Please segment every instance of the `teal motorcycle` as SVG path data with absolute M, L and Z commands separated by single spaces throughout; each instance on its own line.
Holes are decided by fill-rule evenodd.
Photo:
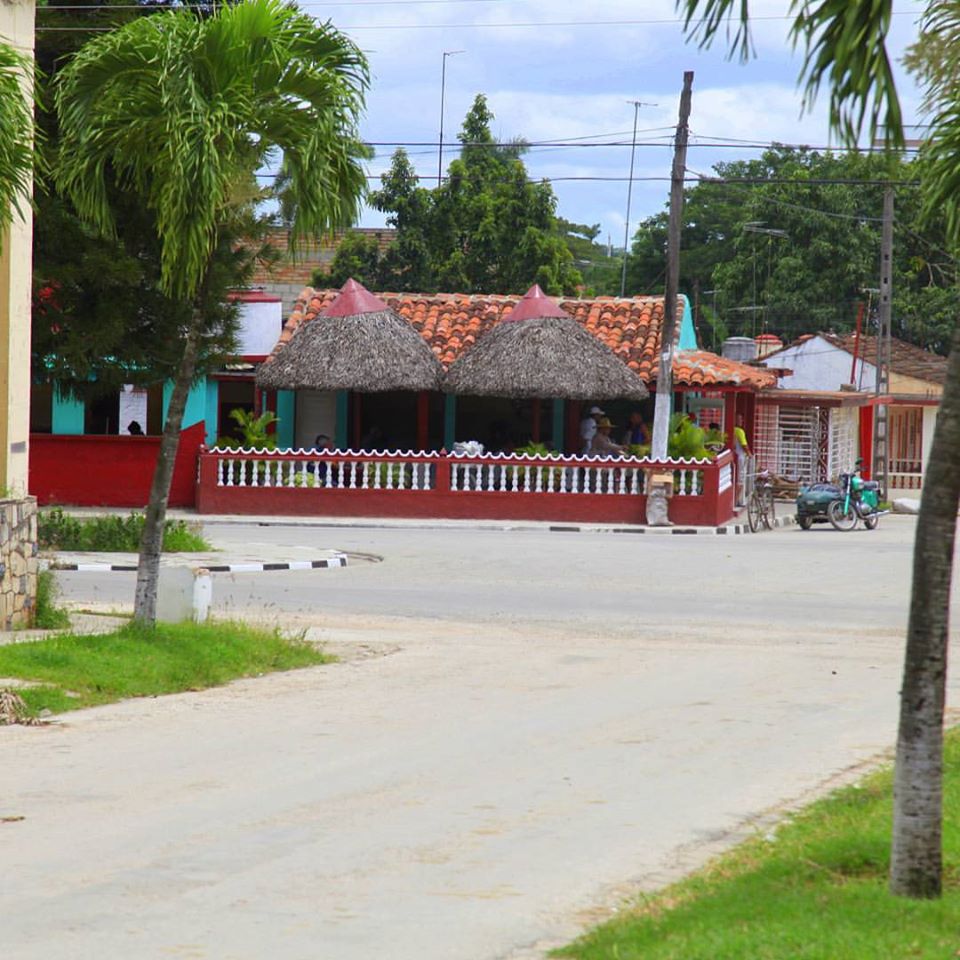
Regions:
M 830 502 L 827 511 L 828 517 L 833 527 L 839 531 L 848 531 L 854 529 L 861 520 L 868 531 L 877 528 L 880 516 L 887 512 L 879 510 L 879 484 L 875 481 L 864 481 L 860 475 L 863 461 L 858 459 L 854 471 L 840 474 L 839 496 Z

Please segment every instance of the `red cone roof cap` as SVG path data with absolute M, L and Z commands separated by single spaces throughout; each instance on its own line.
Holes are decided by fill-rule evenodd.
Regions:
M 524 320 L 548 317 L 569 318 L 570 314 L 565 311 L 554 301 L 546 296 L 538 284 L 534 284 L 509 314 L 502 322 L 516 322 Z
M 389 307 L 381 300 L 371 293 L 361 284 L 351 278 L 346 281 L 339 293 L 326 309 L 321 312 L 318 316 L 335 317 L 343 317 L 371 313 L 388 311 Z

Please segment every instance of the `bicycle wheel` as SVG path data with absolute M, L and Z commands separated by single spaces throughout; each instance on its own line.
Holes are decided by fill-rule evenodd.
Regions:
M 857 515 L 855 507 L 851 503 L 845 512 L 844 509 L 844 500 L 835 500 L 830 503 L 828 510 L 828 516 L 831 523 L 837 531 L 847 531 L 851 530 L 856 526 L 857 520 Z
M 773 492 L 772 488 L 767 488 L 761 492 L 762 518 L 763 524 L 768 530 L 772 530 L 775 526 L 776 519 Z
M 747 517 L 750 530 L 755 533 L 759 530 L 762 524 L 762 516 L 763 508 L 758 494 L 755 490 L 750 496 L 747 506 Z

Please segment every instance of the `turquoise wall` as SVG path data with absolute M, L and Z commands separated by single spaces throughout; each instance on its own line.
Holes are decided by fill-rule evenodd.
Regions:
M 182 430 L 206 420 L 209 437 L 210 421 L 206 418 L 208 398 L 206 377 L 191 386 L 186 402 L 182 424 Z M 164 383 L 162 420 L 165 425 L 170 400 L 173 390 L 173 385 L 171 381 Z M 214 415 L 212 424 L 214 431 L 216 428 L 216 416 Z
M 84 403 L 69 395 L 62 395 L 58 389 L 54 388 L 52 399 L 52 433 L 64 435 L 82 435 L 84 431 L 85 407 Z
M 290 390 L 278 390 L 276 394 L 276 412 L 279 419 L 276 430 L 277 444 L 280 449 L 288 449 L 293 447 L 295 435 L 295 392 Z
M 684 304 L 678 347 L 679 350 L 696 350 L 698 347 L 689 298 L 685 295 L 681 295 Z
M 214 446 L 217 439 L 218 415 L 218 382 L 213 378 L 206 380 L 205 389 L 204 416 L 205 424 L 205 442 L 208 447 Z
M 348 431 L 348 392 L 342 390 L 337 392 L 336 397 L 336 422 L 334 442 L 335 448 L 343 450 L 349 448 Z

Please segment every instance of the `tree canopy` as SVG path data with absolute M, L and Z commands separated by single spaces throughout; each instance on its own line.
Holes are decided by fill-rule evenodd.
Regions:
M 489 128 L 493 117 L 484 95 L 477 95 L 458 135 L 461 145 L 460 155 L 450 163 L 443 183 L 432 189 L 423 188 L 404 149 L 395 151 L 390 169 L 382 176 L 380 189 L 371 193 L 370 204 L 387 215 L 387 223 L 396 230 L 396 237 L 382 256 L 374 240 L 356 235 L 347 237 L 336 254 L 330 275 L 319 276 L 316 281 L 338 286 L 351 276 L 374 289 L 433 292 L 438 290 L 486 293 L 522 293 L 534 282 L 553 295 L 573 293 L 582 282 L 556 217 L 556 198 L 548 181 L 530 183 L 522 158 L 524 142 L 497 144 Z
M 758 159 L 716 164 L 716 181 L 706 180 L 686 190 L 680 288 L 699 303 L 702 342 L 716 348 L 726 336 L 775 332 L 786 339 L 817 330 L 845 331 L 853 327 L 860 302 L 877 304 L 871 292 L 878 287 L 883 182 L 897 183 L 893 316 L 896 336 L 939 352 L 946 352 L 958 307 L 956 261 L 947 253 L 943 219 L 923 217 L 919 164 L 876 154 L 824 152 L 775 145 Z M 656 292 L 663 286 L 667 217 L 663 212 L 640 223 L 628 263 L 628 292 Z

